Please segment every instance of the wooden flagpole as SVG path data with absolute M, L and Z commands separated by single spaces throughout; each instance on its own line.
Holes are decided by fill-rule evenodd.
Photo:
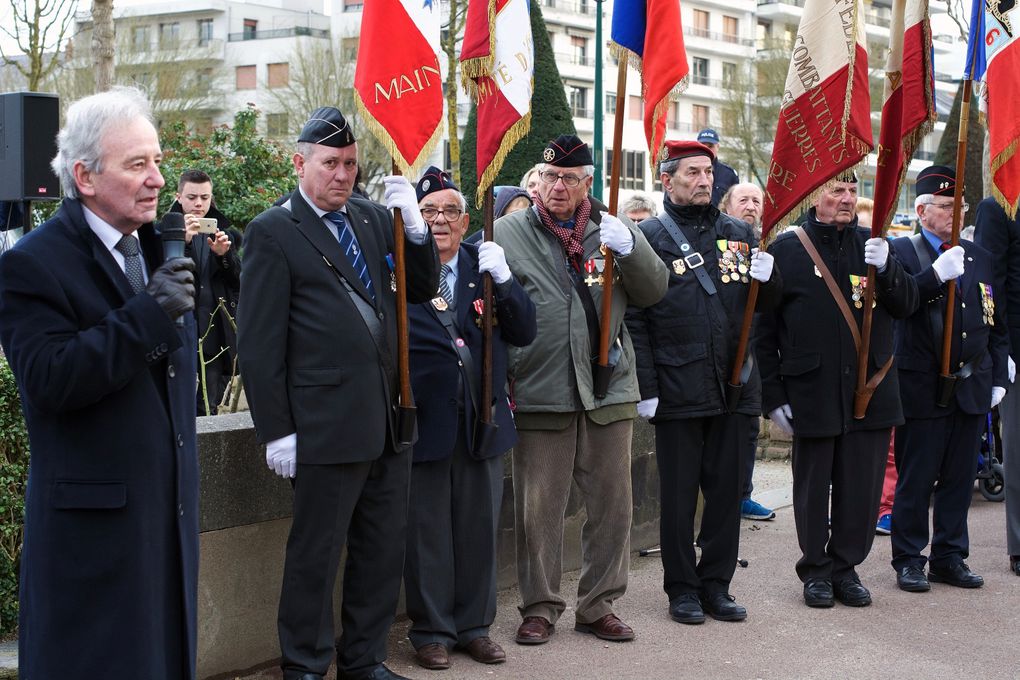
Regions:
M 397 427 L 397 436 L 401 443 L 410 442 L 413 438 L 413 432 L 415 417 L 415 406 L 411 389 L 409 371 L 409 345 L 405 266 L 405 236 L 403 219 L 399 209 L 393 209 L 394 239 L 394 275 L 396 287 L 396 304 L 398 340 L 398 365 L 399 397 Z M 392 173 L 397 176 L 402 174 L 395 160 L 392 165 Z

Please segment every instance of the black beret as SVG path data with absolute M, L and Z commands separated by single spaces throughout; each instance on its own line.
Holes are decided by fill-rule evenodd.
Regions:
M 459 190 L 452 180 L 450 174 L 440 170 L 434 166 L 429 166 L 417 183 L 416 188 L 417 199 L 420 203 L 428 194 L 448 189 Z
M 346 147 L 355 143 L 355 139 L 348 123 L 341 112 L 336 107 L 322 107 L 313 111 L 305 124 L 298 138 L 298 142 L 306 142 L 338 148 Z
M 919 171 L 916 181 L 916 195 L 930 194 L 940 196 L 953 196 L 956 188 L 955 170 L 946 166 L 934 165 Z
M 576 167 L 593 165 L 593 158 L 588 145 L 574 135 L 561 135 L 549 143 L 543 152 L 543 161 L 548 164 L 559 167 Z

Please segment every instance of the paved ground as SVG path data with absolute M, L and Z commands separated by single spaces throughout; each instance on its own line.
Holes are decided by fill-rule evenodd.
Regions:
M 696 627 L 671 622 L 661 584 L 661 565 L 657 557 L 633 557 L 629 591 L 619 603 L 617 613 L 635 628 L 638 638 L 631 643 L 607 643 L 573 631 L 573 612 L 569 607 L 550 643 L 536 647 L 517 646 L 512 640 L 518 622 L 516 590 L 502 591 L 492 637 L 507 649 L 507 664 L 482 667 L 460 652 L 453 655 L 453 667 L 447 671 L 428 671 L 416 666 L 406 637 L 407 621 L 397 621 L 390 639 L 390 669 L 417 680 L 459 680 L 493 678 L 521 680 L 715 679 L 790 679 L 971 678 L 1020 680 L 1020 670 L 1015 655 L 1020 617 L 1020 581 L 1008 571 L 1004 548 L 1004 514 L 1002 504 L 989 503 L 975 493 L 971 514 L 971 567 L 986 578 L 986 587 L 971 592 L 934 583 L 932 592 L 912 595 L 898 590 L 889 561 L 889 538 L 877 537 L 870 558 L 859 570 L 875 601 L 873 606 L 855 610 L 838 604 L 831 610 L 805 608 L 793 566 L 799 554 L 789 501 L 789 464 L 784 462 L 762 462 L 755 468 L 756 497 L 781 508 L 774 522 L 742 522 L 741 556 L 750 562 L 746 569 L 738 568 L 730 591 L 750 610 L 747 621 L 739 623 L 708 622 Z M 274 668 L 242 680 L 268 680 L 281 677 Z M 576 573 L 564 578 L 563 593 L 576 592 Z

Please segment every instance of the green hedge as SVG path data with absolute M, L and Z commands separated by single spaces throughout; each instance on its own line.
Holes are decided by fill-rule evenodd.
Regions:
M 18 616 L 18 575 L 22 545 L 24 522 L 24 502 L 29 460 L 29 448 L 27 431 L 22 415 L 20 399 L 13 375 L 5 358 L 0 355 L 0 636 L 7 637 L 16 632 Z

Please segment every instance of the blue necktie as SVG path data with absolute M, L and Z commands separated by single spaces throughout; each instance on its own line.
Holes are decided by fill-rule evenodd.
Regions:
M 340 212 L 328 212 L 323 216 L 337 227 L 339 243 L 372 299 L 376 299 L 370 274 L 353 230 L 347 225 L 347 221 Z
M 452 268 L 447 264 L 443 264 L 441 270 L 438 292 L 441 297 L 445 300 L 451 309 L 454 309 L 454 300 L 452 291 L 447 280 L 447 276 L 452 272 Z

